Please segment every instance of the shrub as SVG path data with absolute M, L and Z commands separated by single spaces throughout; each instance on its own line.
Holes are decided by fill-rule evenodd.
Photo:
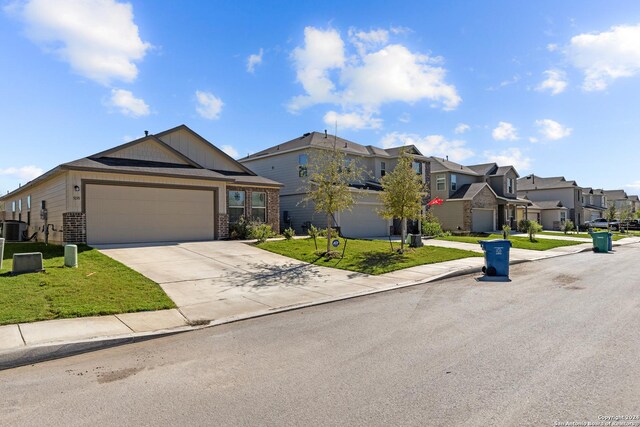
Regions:
M 249 237 L 252 239 L 256 239 L 258 243 L 263 243 L 269 238 L 274 236 L 275 234 L 272 229 L 270 225 L 263 223 L 257 223 L 252 222 L 249 226 Z
M 424 215 L 422 219 L 423 222 L 440 223 L 439 219 L 435 216 L 431 210 L 427 210 Z
M 249 230 L 250 225 L 248 221 L 244 217 L 240 217 L 238 222 L 230 225 L 229 233 L 230 239 L 236 239 L 245 240 L 249 238 L 250 232 L 250 228 Z
M 321 228 L 323 229 L 319 229 L 318 236 L 322 237 L 326 237 L 327 235 L 327 229 Z M 331 228 L 331 235 L 334 236 L 338 236 L 338 233 L 336 228 Z
M 531 242 L 535 242 L 535 235 L 543 229 L 541 225 L 535 221 L 529 221 L 529 226 L 527 232 L 529 234 L 529 238 Z
M 528 233 L 529 227 L 531 221 L 527 219 L 523 219 L 519 221 L 518 222 L 517 227 L 517 231 L 524 233 Z
M 443 231 L 440 224 L 437 222 L 422 222 L 422 234 L 426 236 L 433 236 L 437 237 L 442 235 Z
M 318 251 L 317 242 L 317 238 L 320 234 L 320 230 L 317 228 L 312 224 L 311 224 L 308 229 L 307 234 L 312 238 L 313 238 L 316 251 Z
M 508 239 L 510 235 L 511 231 L 511 227 L 507 224 L 504 224 L 502 228 L 503 232 L 503 237 L 506 239 Z
M 573 222 L 570 220 L 566 220 L 564 224 L 561 226 L 561 230 L 566 234 L 571 231 L 575 230 L 575 226 Z
M 295 235 L 295 230 L 291 227 L 290 227 L 283 230 L 283 234 L 286 240 L 291 240 Z

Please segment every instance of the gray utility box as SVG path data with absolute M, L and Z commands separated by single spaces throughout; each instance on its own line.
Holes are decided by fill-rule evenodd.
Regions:
M 13 265 L 12 274 L 19 274 L 28 273 L 39 272 L 43 271 L 43 260 L 42 253 L 35 252 L 33 253 L 22 253 L 13 255 Z

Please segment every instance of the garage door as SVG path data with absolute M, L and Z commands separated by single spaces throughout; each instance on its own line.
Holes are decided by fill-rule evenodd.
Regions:
M 340 212 L 340 224 L 342 234 L 347 237 L 364 237 L 387 236 L 389 233 L 389 228 L 388 221 L 377 215 L 377 210 L 383 207 L 380 205 L 354 205 L 351 211 Z
M 125 243 L 135 243 L 173 241 L 210 240 L 214 239 L 214 191 L 166 188 L 86 184 L 85 202 L 88 244 Z
M 478 209 L 472 209 L 472 232 L 485 232 L 494 231 L 494 226 L 493 222 L 494 216 L 494 210 Z

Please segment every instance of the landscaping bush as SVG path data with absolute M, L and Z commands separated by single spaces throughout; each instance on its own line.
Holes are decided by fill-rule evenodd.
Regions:
M 503 237 L 504 239 L 508 239 L 510 235 L 511 231 L 511 227 L 509 225 L 505 224 L 502 228 L 503 232 Z
M 312 224 L 311 224 L 308 229 L 307 234 L 312 238 L 313 238 L 316 251 L 318 250 L 317 243 L 317 239 L 320 235 L 320 230 L 317 228 Z
M 566 220 L 564 224 L 561 226 L 561 230 L 566 234 L 571 231 L 575 230 L 575 226 L 573 222 L 570 220 Z
M 250 223 L 249 227 L 249 237 L 252 239 L 256 239 L 258 243 L 263 243 L 269 238 L 274 236 L 275 234 L 272 229 L 270 225 L 263 223 Z
M 539 232 L 541 232 L 543 228 L 540 224 L 535 221 L 529 221 L 529 224 L 527 232 L 529 235 L 529 240 L 532 242 L 536 241 L 535 240 L 535 235 Z
M 529 228 L 530 224 L 531 221 L 527 219 L 523 219 L 519 221 L 518 222 L 517 227 L 517 231 L 524 233 L 528 233 Z
M 295 230 L 291 227 L 290 227 L 283 230 L 283 234 L 286 240 L 291 240 L 295 235 Z
M 438 237 L 442 235 L 443 233 L 440 223 L 436 222 L 422 222 L 422 234 L 426 236 L 431 236 Z
M 230 225 L 229 234 L 229 238 L 234 239 L 245 240 L 249 238 L 250 232 L 250 224 L 244 217 L 240 217 L 238 222 Z

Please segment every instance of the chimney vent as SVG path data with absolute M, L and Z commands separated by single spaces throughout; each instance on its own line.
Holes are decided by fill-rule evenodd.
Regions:
M 326 128 L 324 131 L 325 135 L 324 138 L 326 139 L 328 136 Z
M 147 136 L 149 135 L 149 131 L 147 130 L 144 131 L 146 137 Z

